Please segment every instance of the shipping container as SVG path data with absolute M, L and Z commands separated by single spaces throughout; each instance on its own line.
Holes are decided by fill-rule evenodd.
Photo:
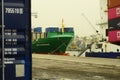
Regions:
M 1 45 L 2 45 L 2 28 L 0 27 L 0 76 L 0 80 L 32 80 L 32 62 L 31 45 L 31 1 L 29 0 L 4 0 L 4 17 L 4 33 L 3 35 L 5 36 L 4 41 L 4 49 L 3 49 Z M 2 11 L 2 5 L 1 1 L 3 0 L 0 0 L 0 25 L 2 24 L 2 15 L 1 17 Z M 1 65 L 4 64 L 5 66 L 6 67 L 2 67 Z M 4 69 L 4 72 L 2 72 L 2 69 Z M 3 62 L 2 64 L 3 59 L 4 58 L 4 63 Z M 2 54 L 2 50 L 4 50 L 4 51 Z M 3 56 L 4 54 L 4 57 Z
M 120 29 L 120 18 L 114 18 L 116 19 L 108 20 L 108 28 L 111 29 Z
M 46 38 L 47 37 L 47 33 L 43 32 L 41 34 L 41 38 Z
M 59 28 L 57 27 L 50 27 L 46 28 L 45 32 L 47 33 L 50 32 L 59 32 Z
M 32 32 L 32 41 L 36 41 L 37 39 L 37 33 Z
M 74 31 L 73 27 L 66 27 L 65 29 L 64 27 L 64 32 L 74 32 Z M 59 30 L 62 31 L 62 28 Z
M 115 18 L 119 18 L 120 16 L 120 6 L 114 8 L 108 9 L 108 19 L 110 20 Z
M 64 31 L 67 32 L 74 32 L 74 31 L 73 27 L 68 27 L 70 28 L 64 28 Z
M 108 8 L 112 8 L 115 7 L 120 6 L 120 0 L 108 0 Z
M 120 42 L 120 30 L 111 30 L 109 31 L 108 32 L 108 41 L 113 43 L 114 42 Z
M 47 36 L 47 34 L 45 32 L 39 33 L 32 32 L 32 41 L 37 41 L 39 39 L 48 37 Z
M 43 31 L 41 34 L 41 38 L 44 38 L 45 36 L 44 37 L 45 33 Z
M 41 33 L 37 33 L 37 40 L 41 38 Z
M 38 28 L 34 28 L 34 32 L 39 33 L 43 32 L 42 31 L 42 27 L 36 27 Z

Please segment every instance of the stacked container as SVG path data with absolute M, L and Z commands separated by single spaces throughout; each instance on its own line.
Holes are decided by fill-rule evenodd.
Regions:
M 66 27 L 65 29 L 64 27 L 64 32 L 74 32 L 74 31 L 73 27 Z M 62 32 L 62 28 L 60 28 L 61 33 Z
M 42 38 L 46 38 L 46 32 L 42 32 L 42 27 L 37 27 L 33 29 L 32 36 L 32 41 L 36 41 Z
M 112 43 L 116 43 L 120 42 L 120 0 L 108 0 L 108 41 Z
M 42 31 L 42 27 L 37 27 L 33 29 L 32 36 L 32 41 L 35 41 L 39 39 L 40 38 L 41 38 Z
M 4 19 L 4 27 L 3 26 L 1 27 L 0 25 L 0 76 L 0 80 L 32 80 L 32 62 L 31 45 L 31 0 L 4 0 L 4 4 L 1 3 L 3 1 L 1 0 L 0 1 L 0 24 L 1 25 L 3 20 L 1 19 Z M 2 35 L 2 29 L 4 28 L 4 32 Z M 1 16 L 3 11 L 4 11 L 4 15 L 2 16 Z M 2 44 L 4 44 L 3 48 L 2 45 Z M 4 9 L 2 12 L 2 8 Z M 3 4 L 4 6 L 4 7 L 2 6 Z M 4 37 L 2 36 L 3 34 L 4 36 Z M 5 42 L 2 42 L 3 41 Z M 5 66 L 2 66 L 3 65 Z
M 50 27 L 46 28 L 45 32 L 46 30 L 46 33 L 51 32 L 59 32 L 59 28 L 57 27 Z
M 34 32 L 39 33 L 43 32 L 42 31 L 42 27 L 36 27 L 38 28 L 34 28 Z

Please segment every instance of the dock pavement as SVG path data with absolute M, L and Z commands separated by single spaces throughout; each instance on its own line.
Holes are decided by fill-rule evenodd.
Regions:
M 38 58 L 45 59 L 50 59 L 55 60 L 68 61 L 75 62 L 86 63 L 97 64 L 108 65 L 112 65 L 120 67 L 120 59 L 104 58 L 100 58 L 90 57 L 80 57 L 68 56 L 60 55 L 56 55 L 42 54 L 33 54 L 32 56 L 33 58 L 37 58 L 40 59 Z
M 58 55 L 42 54 L 32 54 L 32 72 L 33 80 L 120 80 L 120 59 L 101 58 L 87 57 L 80 57 L 68 56 Z

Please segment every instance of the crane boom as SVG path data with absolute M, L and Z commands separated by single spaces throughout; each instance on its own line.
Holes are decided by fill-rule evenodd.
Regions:
M 95 32 L 96 33 L 98 34 L 99 31 L 97 30 L 96 29 L 87 17 L 82 13 L 82 15 L 90 25 L 93 29 Z

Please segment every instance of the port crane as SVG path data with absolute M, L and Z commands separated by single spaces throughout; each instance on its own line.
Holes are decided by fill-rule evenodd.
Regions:
M 95 34 L 100 35 L 99 32 L 93 25 L 90 21 L 85 15 L 83 12 L 82 14 L 81 14 L 90 25 L 93 29 L 95 32 Z M 90 44 L 79 53 L 78 57 L 82 55 L 87 49 L 91 49 L 91 47 L 94 43 L 95 42 L 91 42 L 91 44 Z

